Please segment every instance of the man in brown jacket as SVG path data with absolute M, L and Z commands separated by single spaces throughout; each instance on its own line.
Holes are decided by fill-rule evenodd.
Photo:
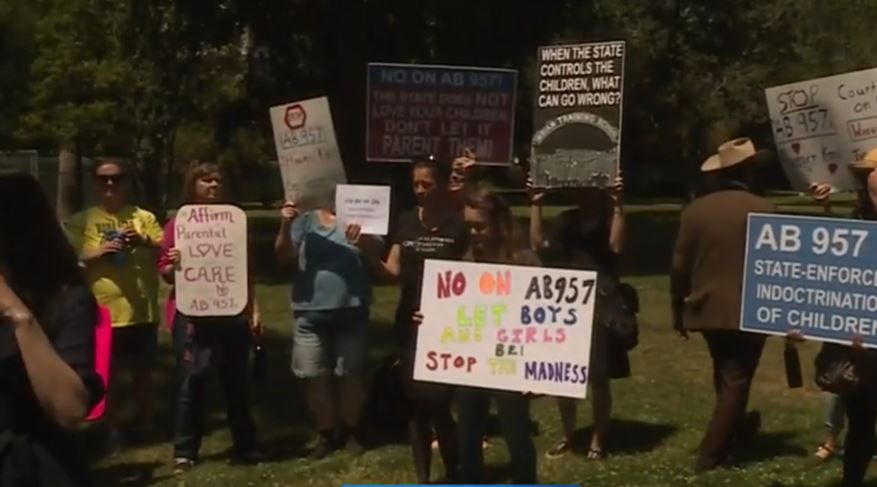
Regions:
M 713 191 L 695 200 L 683 211 L 673 257 L 671 275 L 671 298 L 674 328 L 679 335 L 687 340 L 689 331 L 698 331 L 703 335 L 712 358 L 714 385 L 717 399 L 713 415 L 699 448 L 695 469 L 698 473 L 718 467 L 726 455 L 733 440 L 743 440 L 755 434 L 760 425 L 760 418 L 757 412 L 747 415 L 746 410 L 750 388 L 765 342 L 765 336 L 739 331 L 742 287 L 748 214 L 755 212 L 774 212 L 775 208 L 770 202 L 753 194 L 749 188 L 754 167 L 770 153 L 757 151 L 749 139 L 737 139 L 720 145 L 718 152 L 703 163 L 701 170 L 713 184 Z

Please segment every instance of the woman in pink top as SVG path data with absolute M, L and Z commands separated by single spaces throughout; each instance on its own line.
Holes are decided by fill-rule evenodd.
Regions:
M 172 327 L 180 377 L 180 387 L 178 395 L 174 436 L 174 461 L 175 473 L 181 473 L 195 464 L 203 434 L 206 406 L 205 402 L 207 378 L 211 369 L 216 368 L 226 401 L 227 416 L 232 435 L 233 445 L 232 461 L 240 463 L 257 463 L 262 459 L 257 449 L 255 427 L 250 413 L 248 365 L 251 336 L 261 334 L 261 322 L 251 289 L 249 306 L 241 315 L 233 317 L 189 317 L 177 311 L 172 292 L 168 300 L 167 313 Z M 219 166 L 211 163 L 200 163 L 192 166 L 187 172 L 184 184 L 185 204 L 208 204 L 222 202 L 223 177 Z M 164 241 L 159 262 L 159 272 L 168 283 L 173 284 L 176 270 L 181 263 L 181 252 L 175 248 L 174 219 L 166 224 L 167 237 Z

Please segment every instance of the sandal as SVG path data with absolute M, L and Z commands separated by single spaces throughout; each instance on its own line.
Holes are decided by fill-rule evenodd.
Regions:
M 563 440 L 548 450 L 545 455 L 547 459 L 553 459 L 558 458 L 563 456 L 572 450 L 572 446 L 569 441 Z
M 836 453 L 836 451 L 826 444 L 824 443 L 818 446 L 816 451 L 814 455 L 820 462 L 825 462 L 833 458 Z
M 600 460 L 604 459 L 606 455 L 604 450 L 591 447 L 587 453 L 587 458 L 593 460 Z

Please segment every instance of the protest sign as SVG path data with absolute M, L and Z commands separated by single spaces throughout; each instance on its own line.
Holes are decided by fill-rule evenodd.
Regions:
M 389 162 L 409 162 L 413 157 L 433 155 L 441 161 L 450 161 L 462 155 L 465 148 L 471 148 L 480 164 L 510 165 L 512 158 L 517 74 L 516 70 L 453 66 L 370 63 L 368 67 L 367 90 L 366 151 L 368 161 Z
M 181 253 L 181 263 L 175 275 L 175 288 L 177 308 L 183 314 L 196 317 L 211 316 L 236 316 L 245 310 L 249 295 L 249 281 L 247 251 L 247 220 L 245 212 L 236 206 L 226 205 L 187 205 L 180 208 L 175 218 L 175 246 Z
M 390 186 L 352 185 L 338 185 L 336 191 L 336 216 L 343 229 L 350 224 L 357 224 L 361 226 L 363 234 L 376 235 L 387 235 L 389 226 L 391 190 Z
M 294 201 L 301 209 L 309 209 L 332 202 L 335 186 L 347 182 L 343 164 L 337 143 L 328 100 L 326 96 L 271 108 L 270 113 L 277 155 L 287 200 Z
M 618 173 L 621 137 L 624 77 L 625 41 L 611 41 L 587 44 L 540 47 L 537 54 L 538 64 L 538 80 L 534 111 L 531 168 L 534 185 L 541 187 L 605 187 L 612 184 Z
M 424 320 L 418 329 L 414 374 L 416 380 L 581 398 L 585 397 L 588 383 L 596 277 L 594 271 L 577 271 L 451 261 L 427 260 L 424 267 L 421 307 Z
M 793 329 L 814 340 L 849 344 L 854 335 L 861 335 L 868 347 L 877 348 L 877 239 L 877 223 L 868 221 L 779 215 L 751 214 L 748 221 L 747 242 L 740 329 L 747 331 L 784 336 Z
M 810 184 L 816 182 L 830 183 L 836 190 L 855 190 L 855 181 L 846 167 L 848 163 L 861 159 L 867 151 L 877 146 L 877 68 L 865 70 L 794 83 L 768 88 L 765 93 L 780 161 L 792 186 L 799 191 L 806 191 Z

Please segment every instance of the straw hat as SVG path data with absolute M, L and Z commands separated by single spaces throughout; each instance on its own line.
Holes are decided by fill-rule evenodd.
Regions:
M 867 174 L 877 168 L 877 147 L 867 152 L 863 159 L 849 164 L 850 170 L 857 174 Z
M 702 163 L 701 168 L 701 172 L 711 172 L 729 168 L 740 164 L 752 162 L 758 162 L 766 160 L 771 156 L 771 151 L 764 149 L 756 150 L 752 141 L 748 138 L 739 138 L 724 143 L 719 146 L 717 153 L 711 156 Z

